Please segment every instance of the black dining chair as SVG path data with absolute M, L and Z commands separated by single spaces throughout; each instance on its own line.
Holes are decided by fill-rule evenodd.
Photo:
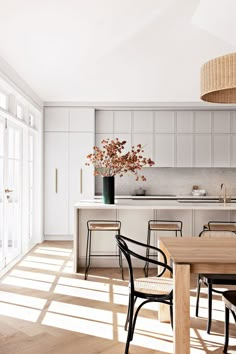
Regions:
M 199 305 L 201 286 L 203 283 L 208 289 L 208 312 L 207 329 L 207 333 L 210 334 L 212 321 L 212 297 L 213 293 L 222 294 L 226 289 L 220 290 L 214 288 L 217 286 L 225 286 L 236 285 L 236 274 L 216 274 L 203 273 L 198 274 L 197 283 L 196 306 L 195 314 L 197 318 L 199 315 Z M 228 236 L 235 237 L 235 233 L 231 231 L 225 230 L 213 230 L 215 231 L 204 230 L 199 235 L 200 238 L 207 235 L 210 237 L 224 237 Z
M 222 298 L 224 302 L 225 306 L 225 327 L 224 325 L 225 339 L 224 348 L 223 352 L 226 353 L 227 353 L 228 348 L 229 336 L 229 315 L 231 311 L 236 324 L 236 291 L 234 290 L 228 290 L 230 291 L 226 291 L 222 294 Z
M 117 245 L 127 260 L 129 275 L 129 298 L 127 316 L 125 326 L 125 331 L 128 328 L 127 338 L 125 350 L 125 354 L 128 354 L 130 342 L 132 341 L 138 314 L 142 306 L 150 302 L 164 303 L 170 306 L 170 314 L 171 326 L 173 326 L 173 280 L 170 276 L 172 275 L 172 268 L 167 263 L 167 259 L 165 253 L 160 249 L 153 246 L 147 245 L 121 235 L 116 235 Z M 139 267 L 147 262 L 154 264 L 157 268 L 157 274 L 156 276 L 140 278 L 135 278 L 134 274 L 133 263 L 134 260 L 139 262 Z M 159 254 L 158 261 L 145 256 L 147 247 L 154 253 Z M 137 297 L 143 300 L 136 310 L 134 308 Z M 165 273 L 166 277 L 163 277 Z

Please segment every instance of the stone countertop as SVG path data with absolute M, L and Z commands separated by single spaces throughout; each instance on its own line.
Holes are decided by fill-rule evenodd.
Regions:
M 91 200 L 82 200 L 73 206 L 77 209 L 141 209 L 151 209 L 156 210 L 160 209 L 165 210 L 165 209 L 174 210 L 236 210 L 236 203 L 228 203 L 226 204 L 213 201 L 214 202 L 208 202 L 204 200 L 203 202 L 193 202 L 187 201 L 187 203 L 176 200 L 145 200 L 121 199 L 116 199 L 114 204 L 104 204 L 101 199 L 95 199 Z

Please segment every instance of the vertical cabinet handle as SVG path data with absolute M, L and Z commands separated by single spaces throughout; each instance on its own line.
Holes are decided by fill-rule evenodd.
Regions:
M 80 172 L 80 194 L 82 194 L 83 190 L 83 171 L 81 167 Z
M 58 193 L 58 170 L 56 167 L 55 172 L 55 193 Z

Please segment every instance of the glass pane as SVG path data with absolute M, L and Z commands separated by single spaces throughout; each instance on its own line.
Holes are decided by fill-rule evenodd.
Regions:
M 4 125 L 1 121 L 0 123 L 0 156 L 3 156 L 4 150 Z
M 9 127 L 8 130 L 8 157 L 13 158 L 14 156 L 14 132 L 13 128 Z
M 15 131 L 15 135 L 14 148 L 14 157 L 19 159 L 20 155 L 20 133 L 19 131 Z
M 17 109 L 16 116 L 21 119 L 23 118 L 23 109 L 21 105 L 17 104 Z

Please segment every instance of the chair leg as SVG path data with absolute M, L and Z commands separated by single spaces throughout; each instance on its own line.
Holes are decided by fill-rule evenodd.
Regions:
M 91 246 L 91 232 L 92 231 L 88 230 L 87 237 L 86 254 L 86 259 L 85 270 L 85 274 L 84 279 L 87 280 L 88 271 L 90 266 L 90 262 Z
M 128 332 L 127 337 L 125 350 L 125 354 L 128 354 L 129 350 L 130 341 L 131 341 L 133 336 L 132 332 L 133 324 L 133 318 L 134 308 L 135 300 L 132 294 L 130 294 L 129 305 L 127 320 L 128 320 Z
M 182 238 L 182 230 L 180 230 L 180 235 Z
M 208 284 L 208 317 L 207 328 L 207 332 L 209 335 L 211 330 L 212 314 L 212 285 L 210 284 Z
M 225 305 L 225 322 L 224 326 L 225 340 L 224 346 L 223 353 L 227 353 L 229 337 L 229 310 Z
M 201 282 L 200 275 L 198 275 L 197 286 L 197 290 L 196 303 L 195 316 L 198 317 L 199 309 L 199 302 L 200 294 L 201 286 Z
M 124 272 L 123 268 L 122 253 L 120 249 L 119 250 L 119 264 L 121 271 L 122 280 L 124 280 Z M 118 235 L 120 235 L 120 229 L 118 232 Z
M 173 305 L 170 305 L 170 321 L 172 329 L 173 331 Z
M 145 277 L 148 277 L 149 267 L 149 262 L 146 262 L 144 267 L 144 271 Z M 150 245 L 150 237 L 151 233 L 150 228 L 148 228 L 147 237 L 147 245 Z M 149 258 L 149 253 L 150 251 L 148 247 L 147 246 L 146 253 L 146 258 Z

